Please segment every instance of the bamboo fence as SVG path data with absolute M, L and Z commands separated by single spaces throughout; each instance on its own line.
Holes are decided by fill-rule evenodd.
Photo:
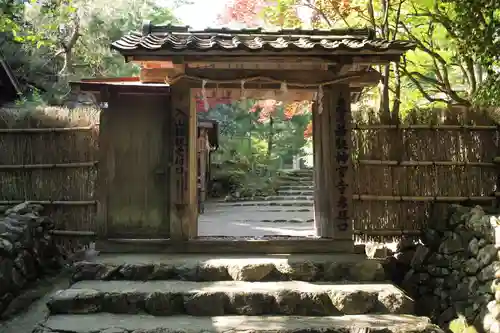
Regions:
M 0 205 L 12 205 L 25 201 L 42 204 L 45 209 L 44 214 L 51 216 L 56 224 L 56 229 L 75 231 L 90 231 L 95 229 L 96 204 L 94 190 L 97 171 L 98 111 L 93 109 L 69 110 L 62 108 L 38 108 L 28 113 L 21 114 L 19 109 L 0 109 Z
M 352 141 L 353 179 L 353 211 L 354 227 L 357 238 L 363 240 L 374 239 L 383 241 L 405 235 L 414 236 L 437 219 L 443 218 L 450 203 L 491 205 L 494 201 L 499 181 L 498 163 L 500 131 L 492 117 L 484 112 L 458 112 L 454 110 L 443 110 L 427 119 L 407 117 L 405 123 L 388 125 L 373 116 L 363 119 L 355 114 L 351 134 Z M 0 205 L 10 205 L 27 200 L 40 203 L 46 207 L 47 213 L 56 221 L 59 237 L 88 236 L 85 232 L 95 230 L 96 201 L 94 192 L 97 170 L 98 112 L 86 110 L 94 116 L 54 116 L 46 112 L 41 116 L 30 115 L 28 120 L 14 121 L 11 115 L 0 112 Z M 81 231 L 78 235 L 71 231 Z
M 488 113 L 481 111 L 450 110 L 441 110 L 430 119 L 413 119 L 409 117 L 408 123 L 393 125 L 382 124 L 372 120 L 363 122 L 358 119 L 353 125 L 351 134 L 353 145 L 353 209 L 354 227 L 358 238 L 364 240 L 376 238 L 382 241 L 391 238 L 406 235 L 416 235 L 438 219 L 446 218 L 447 207 L 452 203 L 489 206 L 495 203 L 495 190 L 498 185 L 498 163 L 495 159 L 499 151 L 499 129 Z

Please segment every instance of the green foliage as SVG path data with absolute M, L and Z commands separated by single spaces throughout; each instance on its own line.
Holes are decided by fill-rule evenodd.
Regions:
M 474 96 L 474 103 L 481 106 L 492 107 L 498 107 L 498 99 L 500 95 L 500 73 L 494 73 L 487 77 L 487 78 L 480 87 Z
M 378 102 L 380 111 L 397 113 L 397 117 L 402 116 L 415 108 L 432 108 L 454 103 L 466 105 L 477 104 L 498 106 L 498 79 L 500 36 L 500 8 L 497 0 L 351 0 L 341 1 L 319 0 L 314 1 L 308 0 L 240 0 L 234 2 L 225 15 L 233 19 L 245 18 L 244 22 L 260 23 L 266 25 L 291 28 L 300 26 L 330 28 L 361 27 L 367 26 L 375 29 L 379 37 L 391 40 L 396 39 L 407 39 L 415 41 L 418 49 L 407 53 L 402 62 L 397 66 L 377 68 L 383 75 L 388 77 L 388 82 L 383 78 L 379 90 L 371 97 L 377 97 L 381 101 L 388 96 L 391 103 Z M 311 12 L 310 18 L 300 18 L 296 10 L 305 8 Z M 256 14 L 248 9 L 263 8 Z M 258 19 L 252 21 L 250 15 L 257 15 Z
M 129 31 L 140 29 L 143 20 L 147 19 L 157 23 L 178 23 L 170 8 L 160 7 L 154 0 L 115 0 L 112 7 L 106 2 L 94 0 L 68 0 L 32 1 L 26 5 L 21 2 L 14 6 L 6 6 L 13 1 L 0 0 L 0 9 L 4 15 L 0 16 L 0 31 L 5 31 L 2 49 L 2 53 L 22 84 L 33 87 L 42 93 L 44 99 L 51 103 L 62 103 L 69 93 L 68 81 L 89 77 L 105 77 L 130 76 L 138 74 L 138 67 L 130 63 L 126 63 L 120 55 L 111 51 L 110 43 Z
M 284 166 L 285 162 L 291 163 L 293 155 L 300 154 L 303 146 L 306 142 L 303 135 L 305 129 L 310 119 L 310 114 L 293 116 L 290 120 L 284 119 L 283 112 L 283 107 L 279 107 L 272 117 L 272 121 L 266 121 L 262 122 L 259 112 L 248 112 L 256 102 L 252 100 L 244 100 L 228 105 L 218 105 L 207 112 L 200 114 L 200 118 L 212 119 L 218 121 L 220 130 L 219 149 L 214 154 L 213 159 L 216 165 L 213 174 L 213 181 L 217 183 L 215 192 L 219 195 L 238 192 L 240 196 L 269 195 L 274 191 L 275 186 L 274 182 L 276 171 Z
M 466 319 L 463 315 L 459 315 L 459 317 L 453 320 L 449 323 L 449 330 L 453 333 L 477 333 L 477 331 L 474 326 L 468 324 Z

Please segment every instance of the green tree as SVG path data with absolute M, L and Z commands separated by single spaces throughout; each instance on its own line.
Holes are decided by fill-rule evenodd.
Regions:
M 145 19 L 151 20 L 155 23 L 178 23 L 170 8 L 160 7 L 152 0 L 116 0 L 111 7 L 104 2 L 95 0 L 52 0 L 41 2 L 33 2 L 26 6 L 22 5 L 16 6 L 19 31 L 29 32 L 39 40 L 35 44 L 9 37 L 2 51 L 21 81 L 28 83 L 42 91 L 51 102 L 61 102 L 69 92 L 68 82 L 86 77 L 127 76 L 138 74 L 138 67 L 133 64 L 124 62 L 123 57 L 111 51 L 110 46 L 111 42 L 119 38 L 125 33 L 134 30 L 138 30 Z
M 387 39 L 411 39 L 419 46 L 415 52 L 408 52 L 402 63 L 378 68 L 382 75 L 378 90 L 381 115 L 387 119 L 398 119 L 401 107 L 405 110 L 414 108 L 424 98 L 431 107 L 435 103 L 458 103 L 466 105 L 473 103 L 476 96 L 491 101 L 496 94 L 492 89 L 499 87 L 498 75 L 495 69 L 498 65 L 499 21 L 500 16 L 498 6 L 494 0 L 448 0 L 444 1 L 430 0 L 348 0 L 344 1 L 276 0 L 234 0 L 221 16 L 224 21 L 241 20 L 250 25 L 266 24 L 281 27 L 323 27 L 335 28 L 368 26 L 374 29 L 380 37 Z M 309 18 L 304 22 L 305 16 L 300 17 L 299 10 L 304 8 L 310 11 Z M 392 103 L 384 103 L 390 99 Z M 253 14 L 254 20 L 249 19 Z

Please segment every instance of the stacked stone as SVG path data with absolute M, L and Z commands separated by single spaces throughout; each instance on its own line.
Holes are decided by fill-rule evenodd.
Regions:
M 494 299 L 488 303 L 487 308 L 487 312 L 484 318 L 483 322 L 483 326 L 486 332 L 493 333 L 500 333 L 500 269 L 497 265 L 495 273 L 495 279 L 492 285 L 491 291 L 494 295 Z M 500 220 L 496 219 L 491 220 L 493 227 L 497 227 L 496 232 L 498 233 L 500 229 Z M 498 237 L 497 237 L 496 245 L 499 250 Z M 500 260 L 500 251 L 497 255 L 497 260 Z
M 26 202 L 8 209 L 2 208 L 3 215 L 0 219 L 0 313 L 4 312 L 23 288 L 43 275 L 54 271 L 60 268 L 63 262 L 62 257 L 58 248 L 51 238 L 50 231 L 54 229 L 54 224 L 49 218 L 39 215 L 44 207 Z
M 419 315 L 429 316 L 433 321 L 443 328 L 462 327 L 468 330 L 472 329 L 494 333 L 500 333 L 497 318 L 500 318 L 500 308 L 494 299 L 495 287 L 495 276 L 500 268 L 500 264 L 497 247 L 495 243 L 495 232 L 498 228 L 496 216 L 487 214 L 480 206 L 468 207 L 453 204 L 448 213 L 448 218 L 443 221 L 432 221 L 419 243 L 402 242 L 395 256 L 387 261 L 387 267 L 394 280 L 417 301 L 416 309 L 420 311 Z M 454 320 L 466 321 L 467 325 L 449 325 Z M 500 291 L 496 298 L 500 300 Z

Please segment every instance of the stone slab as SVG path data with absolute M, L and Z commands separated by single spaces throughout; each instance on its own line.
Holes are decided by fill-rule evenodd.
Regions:
M 243 213 L 247 214 L 252 213 L 280 213 L 278 214 L 287 213 L 301 213 L 314 214 L 313 207 L 300 207 L 296 208 L 292 207 L 284 207 L 276 206 L 277 207 L 268 206 L 260 207 L 248 206 L 237 207 L 237 210 L 240 214 Z M 200 215 L 201 217 L 209 213 L 211 214 L 216 213 L 232 213 L 232 210 L 228 210 L 226 206 L 218 207 L 216 204 L 209 203 L 205 206 L 206 212 Z
M 265 206 L 269 206 L 292 207 L 309 207 L 313 206 L 313 201 L 309 200 L 281 200 L 277 201 L 235 201 L 237 202 L 225 201 L 217 202 L 215 207 L 237 207 L 256 206 L 260 207 Z
M 286 317 L 274 316 L 270 317 L 254 316 L 191 317 L 187 316 L 157 317 L 146 315 L 130 315 L 93 314 L 89 315 L 65 315 L 51 316 L 32 333 L 175 333 L 224 333 L 228 332 L 239 333 L 297 333 L 301 332 L 316 333 L 357 333 L 368 330 L 372 333 L 443 333 L 441 329 L 434 325 L 425 317 L 420 317 L 396 315 L 360 315 L 336 317 Z
M 297 223 L 314 222 L 314 213 L 309 210 L 305 212 L 288 212 L 284 211 L 278 212 L 260 211 L 257 215 L 256 212 L 251 210 L 243 211 L 238 208 L 237 209 L 227 210 L 229 209 L 214 211 L 210 209 L 202 215 L 200 215 L 198 220 L 200 224 L 205 223 L 212 223 L 210 224 L 219 223 L 221 220 L 228 221 L 222 225 L 227 229 L 229 229 L 228 224 L 242 222 L 254 223 L 263 222 L 272 223 L 270 222 L 279 223 Z
M 279 195 L 269 196 L 264 198 L 264 201 L 311 201 L 311 203 L 314 199 L 312 195 L 283 195 Z
M 279 190 L 314 190 L 314 186 L 308 185 L 281 185 L 279 188 Z
M 145 313 L 167 316 L 178 314 L 186 314 L 195 316 L 240 315 L 284 315 L 325 316 L 375 313 L 410 314 L 414 313 L 413 300 L 408 297 L 399 289 L 390 284 L 344 284 L 310 283 L 301 281 L 261 282 L 228 281 L 206 282 L 171 281 L 150 281 L 146 282 L 128 281 L 83 281 L 75 284 L 70 288 L 56 292 L 47 304 L 51 314 L 96 313 L 100 312 L 119 313 Z
M 377 260 L 367 259 L 365 255 L 351 254 L 318 254 L 314 255 L 300 254 L 253 255 L 249 254 L 241 255 L 219 255 L 215 259 L 213 255 L 151 254 L 109 254 L 99 256 L 93 261 L 82 262 L 76 263 L 72 278 L 74 282 L 84 280 L 174 280 L 197 281 L 225 281 L 232 280 L 255 281 L 279 281 L 290 280 L 313 281 L 342 281 L 365 282 L 381 281 L 385 280 L 385 273 L 383 265 Z M 255 275 L 256 271 L 262 272 L 264 266 L 266 274 Z
M 304 190 L 296 189 L 295 190 L 291 189 L 283 190 L 285 189 L 281 189 L 277 191 L 278 195 L 285 196 L 292 196 L 290 197 L 297 196 L 312 196 L 314 195 L 314 191 L 311 189 L 302 189 Z

